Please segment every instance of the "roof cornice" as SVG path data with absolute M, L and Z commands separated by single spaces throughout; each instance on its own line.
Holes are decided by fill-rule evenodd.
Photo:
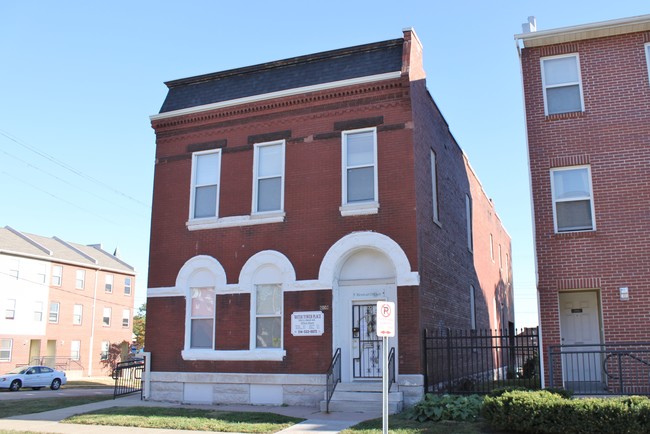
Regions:
M 92 262 L 92 263 L 96 265 L 98 264 L 98 260 L 95 258 L 89 255 L 67 242 L 55 236 L 55 237 L 52 238 L 57 241 L 81 256 Z
M 650 15 L 642 15 L 638 16 L 567 27 L 527 33 L 515 34 L 514 39 L 523 41 L 524 47 L 528 48 L 596 38 L 637 32 L 650 31 Z
M 129 266 L 132 271 L 122 270 L 117 268 L 101 266 L 95 266 L 91 264 L 58 258 L 54 257 L 50 258 L 22 252 L 18 252 L 6 249 L 0 248 L 0 253 L 9 256 L 13 256 L 48 262 L 55 264 L 61 264 L 70 265 L 91 270 L 106 271 L 112 272 L 118 274 L 126 275 L 136 277 L 136 272 L 134 268 Z

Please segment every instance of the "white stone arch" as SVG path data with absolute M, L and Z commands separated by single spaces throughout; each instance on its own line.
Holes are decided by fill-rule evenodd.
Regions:
M 201 255 L 190 258 L 181 268 L 176 279 L 176 287 L 180 289 L 186 296 L 189 292 L 189 288 L 193 286 L 211 286 L 218 290 L 226 288 L 226 273 L 219 261 L 212 257 L 207 255 Z
M 288 258 L 283 254 L 277 251 L 271 250 L 266 250 L 257 253 L 248 259 L 240 271 L 239 281 L 240 287 L 244 292 L 252 291 L 252 285 L 255 283 L 271 283 L 271 279 L 278 279 L 274 283 L 282 283 L 286 291 L 288 285 L 296 282 L 296 275 L 294 267 Z
M 391 261 L 395 269 L 395 285 L 400 286 L 408 286 L 419 285 L 419 276 L 416 271 L 412 271 L 410 263 L 405 253 L 399 244 L 387 236 L 376 232 L 364 231 L 366 232 L 353 232 L 339 239 L 327 252 L 324 257 L 319 270 L 319 282 L 330 287 L 335 286 L 341 268 L 348 258 L 360 251 L 366 249 L 378 251 L 387 256 Z

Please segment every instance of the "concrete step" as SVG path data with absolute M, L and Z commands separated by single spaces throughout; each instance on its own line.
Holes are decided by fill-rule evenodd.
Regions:
M 382 405 L 381 400 L 377 402 L 346 401 L 335 401 L 330 401 L 329 410 L 330 412 L 353 413 L 377 413 L 381 414 L 382 410 Z M 403 402 L 389 402 L 389 414 L 395 414 L 401 412 L 403 408 Z M 320 402 L 320 411 L 325 412 L 327 409 L 327 404 L 325 400 Z
M 382 411 L 382 386 L 381 382 L 357 382 L 353 383 L 339 383 L 336 388 L 329 405 L 329 412 L 359 412 L 374 413 Z M 390 414 L 399 413 L 403 408 L 403 393 L 397 390 L 397 385 L 393 384 L 392 390 L 388 397 Z M 321 411 L 326 411 L 327 405 L 325 398 L 320 404 Z
M 333 400 L 344 401 L 353 401 L 382 402 L 382 392 L 365 392 L 343 391 L 336 390 L 332 398 Z M 390 402 L 399 402 L 403 401 L 403 392 L 390 392 L 388 398 Z

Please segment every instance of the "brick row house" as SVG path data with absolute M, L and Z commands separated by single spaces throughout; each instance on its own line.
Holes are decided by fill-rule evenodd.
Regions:
M 423 395 L 422 330 L 508 327 L 513 321 L 510 239 L 485 192 L 427 90 L 420 43 L 413 30 L 406 29 L 402 38 L 330 51 L 168 82 L 168 93 L 159 113 L 150 117 L 156 136 L 156 150 L 147 309 L 146 351 L 151 353 L 151 399 L 207 403 L 297 404 L 318 406 L 324 396 L 326 372 L 334 356 L 339 352 L 343 385 L 381 384 L 381 339 L 376 338 L 376 302 L 385 300 L 397 303 L 397 332 L 387 343 L 395 352 L 396 385 L 392 390 L 399 405 L 416 403 Z
M 7 226 L 0 229 L 0 303 L 2 307 L 0 319 L 0 372 L 6 372 L 19 365 L 43 364 L 65 370 L 69 378 L 110 374 L 114 360 L 128 353 L 132 339 L 133 294 L 135 282 L 135 273 L 133 268 L 115 256 L 103 250 L 100 245 L 82 245 L 65 241 L 59 238 L 27 234 Z
M 648 393 L 650 325 L 650 234 L 648 230 L 650 197 L 650 15 L 536 32 L 533 16 L 524 27 L 525 32 L 515 36 L 520 47 L 534 217 L 541 341 L 546 385 L 560 386 L 589 393 Z M 647 344 L 619 347 L 634 357 L 622 356 L 622 372 L 618 372 L 618 356 L 612 352 L 620 342 Z M 583 352 L 581 356 L 559 355 L 561 344 L 564 352 Z

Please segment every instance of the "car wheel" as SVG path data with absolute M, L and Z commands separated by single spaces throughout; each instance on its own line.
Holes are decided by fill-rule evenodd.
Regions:
M 15 380 L 11 382 L 10 387 L 9 386 L 10 391 L 17 391 L 21 388 L 21 384 L 20 380 Z
M 42 387 L 32 387 L 33 390 L 38 390 L 42 389 Z
M 57 390 L 60 388 L 61 384 L 61 380 L 57 378 L 52 381 L 50 388 L 52 390 Z

